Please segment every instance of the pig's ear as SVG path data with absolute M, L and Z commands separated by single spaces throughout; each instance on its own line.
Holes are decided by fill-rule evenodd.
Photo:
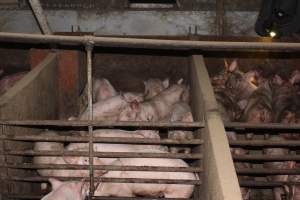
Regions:
M 183 83 L 183 79 L 182 78 L 178 80 L 177 84 L 180 85 Z
M 168 88 L 169 86 L 169 78 L 166 78 L 162 83 L 164 88 Z
M 277 85 L 282 85 L 283 84 L 283 80 L 280 76 L 276 74 L 273 79 L 274 83 L 279 84 Z
M 235 61 L 234 59 L 230 65 L 229 64 L 228 71 L 232 72 L 238 69 L 238 64 L 236 58 Z
M 50 178 L 48 179 L 51 184 L 52 188 L 52 190 L 55 190 L 63 184 L 64 183 L 58 180 L 53 178 Z

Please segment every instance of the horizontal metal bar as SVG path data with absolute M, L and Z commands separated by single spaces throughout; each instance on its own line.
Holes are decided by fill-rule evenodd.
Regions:
M 161 158 L 182 159 L 202 159 L 204 155 L 200 154 L 196 154 L 174 153 L 149 153 L 123 152 L 94 152 L 94 156 L 96 157 L 105 158 Z M 86 151 L 39 151 L 28 150 L 24 151 L 8 151 L 7 150 L 6 155 L 24 156 L 88 156 L 90 152 Z
M 230 140 L 229 143 L 232 146 L 252 147 L 299 147 L 300 149 L 300 141 L 294 140 L 281 140 L 277 141 L 271 140 Z
M 258 181 L 244 180 L 240 180 L 239 182 L 241 187 L 256 187 L 269 188 L 278 187 L 286 185 L 300 185 L 300 182 L 283 182 L 267 181 Z
M 95 46 L 108 47 L 115 47 L 138 48 L 163 49 L 182 49 L 186 50 L 191 49 L 216 50 L 247 50 L 245 49 L 273 50 L 288 51 L 286 50 L 296 51 L 300 50 L 300 43 L 292 43 L 270 42 L 237 42 L 215 41 L 208 41 L 172 40 L 150 39 L 122 38 L 107 37 L 83 36 L 73 36 L 51 35 L 28 34 L 24 33 L 16 33 L 0 32 L 0 41 L 7 42 L 37 43 L 53 43 L 71 45 L 79 45 L 86 44 L 89 42 L 93 42 Z
M 168 184 L 177 184 L 196 185 L 200 185 L 202 181 L 198 180 L 193 180 L 173 179 L 153 179 L 133 178 L 120 178 L 98 177 L 94 177 L 95 181 L 115 183 L 143 183 Z M 30 182 L 47 182 L 49 177 L 25 177 L 11 176 L 3 179 L 6 180 L 11 181 Z M 62 181 L 73 180 L 82 180 L 83 177 L 51 177 L 58 179 Z
M 245 169 L 236 169 L 237 173 L 240 175 L 300 175 L 300 169 L 279 169 L 261 168 L 249 168 Z
M 255 123 L 237 122 L 229 122 L 225 123 L 225 129 L 236 130 L 260 130 L 285 131 L 296 131 L 296 130 L 300 131 L 300 124 L 291 124 L 273 123 Z
M 170 172 L 203 172 L 203 169 L 199 167 L 163 167 L 143 166 L 126 166 L 106 165 L 94 165 L 94 169 L 96 170 L 100 170 L 121 171 L 149 171 Z M 25 164 L 19 164 L 15 165 L 11 164 L 3 165 L 0 164 L 0 167 L 3 167 L 15 169 L 88 169 L 90 165 L 79 165 L 59 164 L 60 165 L 54 164 L 27 164 L 23 163 Z
M 204 143 L 204 141 L 200 139 L 186 140 L 182 140 L 162 139 L 140 138 L 127 138 L 121 137 L 123 138 L 113 137 L 92 137 L 94 138 L 93 142 L 96 143 L 98 142 L 103 143 L 109 143 L 130 144 L 158 144 L 169 145 L 173 144 L 180 145 L 199 145 Z M 56 136 L 24 135 L 18 135 L 6 136 L 2 135 L 4 136 L 0 136 L 0 139 L 12 140 L 17 141 L 37 141 L 58 142 L 87 142 L 89 141 L 89 137 L 79 136 Z
M 93 196 L 92 199 L 95 200 L 158 200 L 157 198 L 153 198 L 135 197 L 117 197 L 99 196 Z M 9 194 L 3 194 L 4 196 L 8 198 L 19 199 L 40 199 L 44 196 L 38 195 L 31 195 Z M 158 198 L 161 200 L 191 200 L 193 199 L 183 198 Z
M 236 161 L 245 161 L 249 162 L 253 161 L 254 162 L 258 161 L 265 162 L 285 161 L 300 161 L 300 155 L 234 155 L 232 156 L 235 162 Z
M 196 129 L 205 127 L 203 122 L 187 122 L 189 123 L 183 122 L 112 122 L 104 121 L 106 122 L 98 121 L 79 121 L 57 120 L 20 120 L 2 121 L 4 120 L 0 121 L 0 125 L 5 125 L 28 126 L 48 126 L 71 127 L 85 127 L 90 126 L 113 129 L 114 128 L 127 128 L 154 129 L 165 128 L 182 129 L 180 128 L 187 129 Z

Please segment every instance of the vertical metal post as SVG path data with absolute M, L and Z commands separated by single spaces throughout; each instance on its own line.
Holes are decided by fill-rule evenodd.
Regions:
M 88 109 L 89 111 L 88 120 L 93 120 L 93 116 L 92 99 L 92 53 L 94 45 L 95 44 L 91 41 L 90 41 L 86 44 L 87 60 L 87 71 L 88 91 Z M 94 164 L 93 160 L 94 160 L 93 140 L 93 126 L 91 125 L 88 126 L 89 138 L 89 168 L 90 184 L 90 188 L 89 199 L 92 199 L 92 197 L 94 193 L 94 169 L 93 164 Z
M 216 22 L 217 34 L 220 36 L 224 35 L 224 19 L 225 15 L 224 12 L 225 14 L 224 7 L 224 0 L 216 0 Z
M 50 28 L 49 24 L 44 14 L 43 9 L 39 0 L 29 0 L 30 5 L 33 11 L 35 17 L 43 34 L 46 34 L 51 35 L 52 33 L 51 29 Z

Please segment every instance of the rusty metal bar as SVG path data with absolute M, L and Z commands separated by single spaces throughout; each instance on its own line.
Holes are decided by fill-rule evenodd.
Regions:
M 126 166 L 106 165 L 94 165 L 94 170 L 100 170 L 121 171 L 148 171 L 169 172 L 203 172 L 203 169 L 199 167 L 163 167 L 143 166 Z M 21 164 L 13 165 L 15 164 L 8 165 L 10 164 L 0 164 L 0 167 L 5 167 L 15 169 L 74 169 L 78 170 L 83 169 L 88 169 L 89 165 L 81 165 L 61 164 L 27 164 L 23 163 L 25 164 Z
M 240 175 L 300 175 L 300 169 L 280 169 L 262 168 L 249 168 L 245 169 L 236 169 L 237 173 Z
M 123 152 L 94 152 L 94 156 L 96 157 L 107 158 L 160 158 L 181 159 L 202 159 L 203 155 L 201 154 L 195 154 L 173 153 L 149 153 Z M 28 150 L 24 151 L 7 151 L 8 156 L 9 155 L 22 156 L 89 156 L 89 152 L 87 151 L 39 151 Z
M 232 155 L 232 156 L 235 161 L 239 161 L 256 162 L 258 161 L 263 162 L 267 162 L 284 161 L 300 161 L 300 155 Z
M 95 177 L 93 178 L 97 181 L 115 183 L 145 183 L 149 184 L 153 183 L 158 184 L 176 184 L 195 185 L 199 185 L 201 184 L 201 180 L 195 180 L 175 179 L 153 179 L 133 178 L 113 178 L 105 177 L 97 178 L 99 177 Z M 11 181 L 30 182 L 47 182 L 49 177 L 27 177 L 11 176 L 6 179 L 7 180 Z M 73 180 L 82 180 L 83 177 L 51 177 L 58 179 L 62 181 Z
M 92 55 L 93 47 L 94 45 L 92 41 L 90 41 L 86 44 L 87 64 L 87 74 L 88 88 L 87 93 L 88 91 L 88 109 L 89 113 L 88 114 L 88 120 L 91 121 L 93 120 L 93 116 L 92 97 Z M 89 140 L 89 174 L 90 180 L 89 199 L 91 200 L 92 197 L 94 193 L 95 188 L 94 187 L 94 151 L 93 144 L 94 140 L 93 133 L 93 126 L 91 125 L 88 126 Z
M 152 144 L 159 145 L 157 144 L 168 145 L 201 145 L 205 142 L 202 139 L 184 140 L 163 139 L 141 138 L 132 138 L 106 137 L 93 137 L 94 144 L 95 143 L 108 143 L 129 144 Z M 89 137 L 81 136 L 49 136 L 29 135 L 14 135 L 10 136 L 0 136 L 0 139 L 3 139 L 17 141 L 32 141 L 39 142 L 37 141 L 58 142 L 89 142 Z
M 294 140 L 281 140 L 277 141 L 271 140 L 230 140 L 229 143 L 232 146 L 252 147 L 299 147 L 300 149 L 300 141 Z
M 0 125 L 4 125 L 27 126 L 48 126 L 71 127 L 84 127 L 91 126 L 101 128 L 113 129 L 116 128 L 127 128 L 150 129 L 157 129 L 161 128 L 170 129 L 196 129 L 205 127 L 203 122 L 192 122 L 188 123 L 180 122 L 171 122 L 173 123 L 167 122 L 113 122 L 91 121 L 85 121 L 51 120 L 14 120 L 6 121 L 0 120 Z
M 267 188 L 278 187 L 286 185 L 300 185 L 300 182 L 283 182 L 267 181 L 252 181 L 244 180 L 240 180 L 239 182 L 241 187 L 258 187 Z
M 92 40 L 96 46 L 107 47 L 123 47 L 130 48 L 163 49 L 179 49 L 188 50 L 192 49 L 211 50 L 228 50 L 226 51 L 235 50 L 263 50 L 286 51 L 300 51 L 300 43 L 292 43 L 270 42 L 237 42 L 215 41 L 208 41 L 172 40 L 150 39 L 123 38 L 107 37 L 83 36 L 73 36 L 51 35 L 28 34 L 24 33 L 12 33 L 2 32 L 0 35 L 0 41 L 7 42 L 37 43 L 52 43 L 68 45 L 77 45 L 81 44 L 84 45 Z
M 291 124 L 273 123 L 256 123 L 238 122 L 228 122 L 224 124 L 226 129 L 242 131 L 240 130 L 254 130 L 252 129 L 259 130 L 264 130 L 281 131 L 294 131 L 298 130 L 300 134 L 300 124 Z M 269 133 L 272 134 L 272 133 L 273 132 Z
M 29 0 L 29 3 L 32 9 L 34 15 L 43 34 L 47 34 L 51 35 L 52 33 L 51 29 L 50 28 L 49 24 L 44 14 L 44 13 L 43 9 L 39 0 Z

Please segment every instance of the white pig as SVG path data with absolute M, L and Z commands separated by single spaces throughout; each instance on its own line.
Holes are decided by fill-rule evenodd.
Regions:
M 166 198 L 187 198 L 191 197 L 194 189 L 194 185 L 167 184 L 157 184 L 123 183 L 112 183 L 106 182 L 104 183 L 100 183 L 99 187 L 95 190 L 95 196 L 119 196 L 126 197 L 145 196 L 158 198 L 162 196 Z M 180 172 L 157 172 L 135 171 L 110 171 L 101 177 L 120 178 L 136 178 L 161 179 L 196 180 L 197 178 L 194 173 Z M 134 166 L 145 166 L 168 167 L 188 167 L 188 164 L 182 160 L 178 159 L 149 158 L 148 158 L 121 158 L 114 163 L 115 165 Z M 156 150 L 155 153 L 161 153 L 161 151 Z
M 150 99 L 162 92 L 165 89 L 169 87 L 169 79 L 164 79 L 166 80 L 162 81 L 159 79 L 149 79 L 146 81 L 144 81 L 145 90 L 144 95 L 145 95 L 145 99 Z
M 173 109 L 170 117 L 170 121 L 173 122 L 194 122 L 190 107 L 189 105 L 183 102 L 179 102 L 181 103 L 176 103 L 173 107 Z M 168 138 L 178 140 L 191 140 L 194 138 L 193 133 L 192 131 L 188 131 L 177 130 L 173 131 L 169 131 L 168 134 Z M 178 153 L 182 151 L 185 153 L 189 153 L 191 152 L 191 148 L 185 147 L 170 147 L 170 152 L 173 153 Z
M 87 185 L 85 185 L 83 181 L 79 182 L 62 182 L 56 179 L 50 178 L 49 181 L 51 183 L 52 187 L 52 191 L 41 199 L 44 200 L 84 200 L 87 195 L 87 191 L 88 191 Z
M 131 93 L 125 93 L 120 95 L 114 96 L 105 100 L 97 102 L 98 103 L 93 104 L 93 119 L 95 120 L 112 121 L 116 121 L 118 118 L 119 114 L 128 104 L 129 103 L 134 101 L 138 102 L 142 100 L 140 96 L 136 96 Z M 89 111 L 90 110 L 86 109 L 79 118 L 81 120 L 87 120 L 88 118 Z
M 100 78 L 102 79 L 93 79 L 93 102 L 95 102 L 102 101 L 114 96 L 118 95 L 118 94 L 114 88 L 108 80 L 104 78 Z
M 186 87 L 180 83 L 182 83 L 182 79 L 179 82 L 166 89 L 158 95 L 154 97 L 149 101 L 146 101 L 142 103 L 133 102 L 128 106 L 121 112 L 119 117 L 119 121 L 156 121 L 164 119 L 171 111 L 174 104 L 180 101 L 180 99 Z

